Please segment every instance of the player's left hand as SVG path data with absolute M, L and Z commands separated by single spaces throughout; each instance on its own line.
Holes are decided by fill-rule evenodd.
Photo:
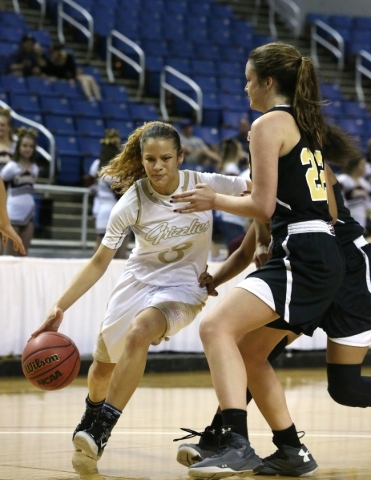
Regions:
M 218 296 L 218 293 L 215 288 L 214 284 L 214 280 L 212 276 L 207 271 L 207 266 L 205 270 L 200 276 L 199 279 L 200 287 L 202 288 L 206 287 L 209 296 L 214 296 L 214 297 Z
M 171 199 L 173 204 L 179 203 L 190 202 L 186 205 L 178 208 L 173 211 L 180 213 L 189 213 L 212 210 L 214 206 L 216 195 L 215 191 L 207 184 L 197 184 L 194 190 L 183 192 L 172 196 Z
M 255 264 L 257 269 L 259 269 L 263 267 L 271 257 L 272 255 L 270 251 L 269 250 L 268 246 L 264 245 L 258 245 L 254 253 L 253 260 Z
M 8 224 L 1 228 L 0 227 L 0 232 L 2 235 L 2 244 L 5 246 L 10 238 L 13 242 L 13 247 L 15 251 L 19 251 L 21 254 L 26 255 L 26 251 L 22 241 L 21 239 L 10 224 Z

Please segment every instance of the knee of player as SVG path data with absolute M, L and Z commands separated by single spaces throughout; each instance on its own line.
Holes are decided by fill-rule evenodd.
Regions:
M 215 321 L 211 320 L 209 320 L 206 316 L 205 320 L 204 318 L 200 324 L 200 326 L 199 331 L 201 340 L 204 346 L 208 345 L 211 342 L 216 339 L 221 337 L 222 335 L 222 331 L 218 329 L 218 327 Z
M 126 335 L 126 341 L 125 343 L 126 349 L 135 349 L 145 344 L 149 346 L 149 345 L 153 339 L 150 329 L 147 323 L 143 322 L 139 323 L 135 323 L 130 326 Z

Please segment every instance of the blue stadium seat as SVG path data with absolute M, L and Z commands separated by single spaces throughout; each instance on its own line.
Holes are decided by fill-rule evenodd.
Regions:
M 29 33 L 34 37 L 35 41 L 41 45 L 42 47 L 46 48 L 50 47 L 50 46 L 52 42 L 51 37 L 49 31 L 45 30 L 32 30 L 27 33 Z
M 53 134 L 58 135 L 76 136 L 77 134 L 74 123 L 74 120 L 72 116 L 56 115 L 44 115 L 44 121 L 46 128 L 50 130 Z
M 68 99 L 58 97 L 40 96 L 41 109 L 44 114 L 53 114 L 66 115 L 71 116 L 72 114 L 71 108 Z
M 105 83 L 103 83 L 100 88 L 101 88 L 102 98 L 109 101 L 122 102 L 124 102 L 128 100 L 128 94 L 126 89 L 124 86 Z
M 195 43 L 194 46 L 195 59 L 203 60 L 211 60 L 220 61 L 220 50 L 218 46 L 216 45 L 211 45 L 206 42 L 204 43 Z
M 220 131 L 220 140 L 222 141 L 225 139 L 229 138 L 233 138 L 238 135 L 238 131 L 237 129 L 229 128 L 221 128 Z
M 215 62 L 216 66 L 216 70 L 215 74 L 219 77 L 230 77 L 234 78 L 242 72 L 245 66 L 243 62 L 237 62 L 224 61 L 220 62 Z
M 209 76 L 207 75 L 214 76 L 214 78 L 217 74 L 216 63 L 218 63 L 211 60 L 191 60 L 191 64 L 190 68 L 192 76 L 193 75 L 204 75 Z
M 338 100 L 334 100 L 336 101 L 332 101 L 329 105 L 325 105 L 322 107 L 323 111 L 323 113 L 326 117 L 330 117 L 334 119 L 340 118 L 344 117 L 344 111 L 342 102 Z
M 352 19 L 350 16 L 342 15 L 330 15 L 328 21 L 330 26 L 337 30 L 340 28 L 344 28 L 349 29 L 352 27 Z
M 82 137 L 84 138 L 79 138 L 79 142 L 81 153 L 83 156 L 92 157 L 98 158 L 100 154 L 101 146 L 100 142 L 98 138 L 94 138 Z
M 76 127 L 79 135 L 87 136 L 91 136 L 103 138 L 104 136 L 104 125 L 103 120 L 99 119 L 87 118 L 79 117 L 81 118 L 76 118 Z
M 37 95 L 22 94 L 14 93 L 10 93 L 10 105 L 16 112 L 23 113 L 28 113 L 41 114 L 39 102 Z
M 364 121 L 361 119 L 349 118 L 345 118 L 343 119 L 339 119 L 338 123 L 342 129 L 350 135 L 353 136 L 359 136 L 359 137 L 363 136 L 364 132 Z
M 353 22 L 352 20 L 354 30 L 359 31 L 359 30 L 363 30 L 367 31 L 371 30 L 371 18 L 370 16 L 368 17 L 353 17 Z
M 225 77 L 219 78 L 219 85 L 221 92 L 225 93 L 238 94 L 243 94 L 244 88 L 244 83 L 243 78 L 241 73 L 241 78 L 239 77 L 231 78 L 233 77 Z
M 206 126 L 219 127 L 221 117 L 221 113 L 219 97 L 217 93 L 203 93 L 203 114 L 202 118 L 203 120 L 202 124 Z
M 198 76 L 193 76 L 193 80 L 198 84 L 204 93 L 217 93 L 218 91 L 218 81 L 217 77 L 206 76 L 202 76 L 196 75 Z
M 338 85 L 331 83 L 321 83 L 320 86 L 322 97 L 325 100 L 341 100 L 342 98 L 342 94 L 340 89 Z
M 56 148 L 58 155 L 63 156 L 63 155 L 70 156 L 81 156 L 81 152 L 77 136 L 73 135 L 61 135 L 57 134 L 59 135 L 55 135 Z
M 119 120 L 126 121 L 131 119 L 131 113 L 128 101 L 120 103 L 112 102 L 102 102 L 101 108 L 102 110 L 102 116 L 106 119 L 114 119 Z
M 102 111 L 101 106 L 99 102 L 90 102 L 86 100 L 82 100 L 74 99 L 71 104 L 73 115 L 80 117 L 93 118 L 102 118 Z
M 64 185 L 71 186 L 77 186 L 81 185 L 82 178 L 82 174 L 81 155 L 70 155 L 64 154 L 62 155 L 57 155 L 57 164 L 56 179 L 57 183 Z
M 121 140 L 123 144 L 126 141 L 128 136 L 134 131 L 134 123 L 131 121 L 122 121 L 114 119 L 107 119 L 106 122 L 106 127 L 110 129 L 115 129 L 119 131 L 121 136 Z
M 238 111 L 228 110 L 230 111 L 224 111 L 223 109 L 222 116 L 222 123 L 225 128 L 237 129 L 238 128 L 239 122 L 243 117 L 247 118 L 248 117 L 247 113 L 244 114 Z
M 360 102 L 354 101 L 344 101 L 343 104 L 343 110 L 345 114 L 347 117 L 356 118 L 358 119 L 367 117 L 368 114 L 367 109 L 365 104 Z
M 65 97 L 69 99 L 76 99 L 85 100 L 84 94 L 78 82 L 74 82 L 72 83 L 66 80 L 55 80 L 53 87 L 56 94 L 61 97 Z
M 26 82 L 24 78 L 10 74 L 8 75 L 3 75 L 2 78 L 2 90 L 6 92 L 13 93 L 27 93 L 27 90 L 28 91 Z
M 197 137 L 198 136 L 204 140 L 208 145 L 219 145 L 220 143 L 220 136 L 219 129 L 214 127 L 200 126 L 195 126 L 194 129 L 194 133 Z
M 33 94 L 40 94 L 50 96 L 54 96 L 54 92 L 53 83 L 48 79 L 34 76 L 30 76 L 29 78 L 28 76 L 26 81 L 28 86 L 28 91 Z
M 172 67 L 179 71 L 183 74 L 189 76 L 190 74 L 190 63 L 188 59 L 189 58 L 178 58 L 168 57 L 165 61 L 167 65 L 171 66 Z
M 24 33 L 24 32 L 23 28 L 4 27 L 4 25 L 0 30 L 0 42 L 19 44 Z
M 170 14 L 175 14 L 173 15 L 181 14 L 185 14 L 188 10 L 188 8 L 189 2 L 185 0 L 177 0 L 175 3 L 174 0 L 167 0 L 165 3 L 166 11 Z
M 158 112 L 155 106 L 151 104 L 146 104 L 132 103 L 130 107 L 133 121 L 136 122 L 144 122 L 158 120 L 159 118 Z
M 21 28 L 26 31 L 27 27 L 26 22 L 22 14 L 17 14 L 16 12 L 12 11 L 6 11 L 4 10 L 0 12 L 0 21 L 3 27 L 4 26 L 9 27 L 13 27 L 14 29 Z
M 232 110 L 242 112 L 246 112 L 249 106 L 249 101 L 246 94 L 242 93 L 232 94 L 227 94 L 223 93 L 219 95 L 220 100 L 221 108 L 227 110 Z

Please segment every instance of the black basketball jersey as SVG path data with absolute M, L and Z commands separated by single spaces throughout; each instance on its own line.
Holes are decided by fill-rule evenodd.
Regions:
M 311 152 L 307 146 L 305 139 L 302 135 L 300 139 L 294 148 L 286 155 L 279 158 L 278 167 L 278 179 L 276 205 L 274 213 L 271 220 L 271 231 L 273 236 L 279 235 L 281 231 L 285 231 L 285 227 L 291 223 L 315 220 L 331 221 L 328 205 L 324 168 L 324 161 L 320 151 Z M 267 113 L 277 110 L 284 111 L 293 116 L 292 108 L 288 105 L 278 105 L 269 110 Z
M 333 188 L 334 192 L 338 211 L 338 220 L 334 226 L 336 235 L 338 239 L 342 246 L 346 245 L 364 234 L 364 230 L 362 226 L 350 215 L 350 211 L 345 207 L 340 185 L 337 181 Z

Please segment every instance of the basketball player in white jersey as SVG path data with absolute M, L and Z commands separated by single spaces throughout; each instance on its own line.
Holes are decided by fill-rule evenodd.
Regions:
M 178 170 L 183 158 L 183 151 L 178 132 L 171 125 L 161 122 L 149 122 L 135 131 L 129 138 L 122 152 L 111 161 L 103 173 L 115 179 L 113 185 L 122 196 L 112 211 L 106 233 L 98 250 L 91 259 L 75 277 L 70 285 L 54 305 L 46 320 L 32 335 L 35 336 L 44 331 L 56 331 L 61 323 L 64 312 L 98 281 L 105 271 L 124 239 L 130 226 L 136 238 L 135 247 L 117 284 L 111 295 L 93 356 L 94 360 L 88 375 L 89 394 L 86 400 L 86 410 L 73 435 L 74 446 L 92 459 L 99 459 L 117 421 L 143 376 L 149 346 L 157 343 L 190 324 L 203 307 L 207 298 L 207 290 L 199 286 L 198 278 L 205 269 L 211 244 L 212 224 L 212 211 L 180 216 L 174 212 L 171 195 L 193 189 L 198 182 L 209 183 L 217 192 L 239 196 L 247 187 L 247 182 L 242 178 Z

